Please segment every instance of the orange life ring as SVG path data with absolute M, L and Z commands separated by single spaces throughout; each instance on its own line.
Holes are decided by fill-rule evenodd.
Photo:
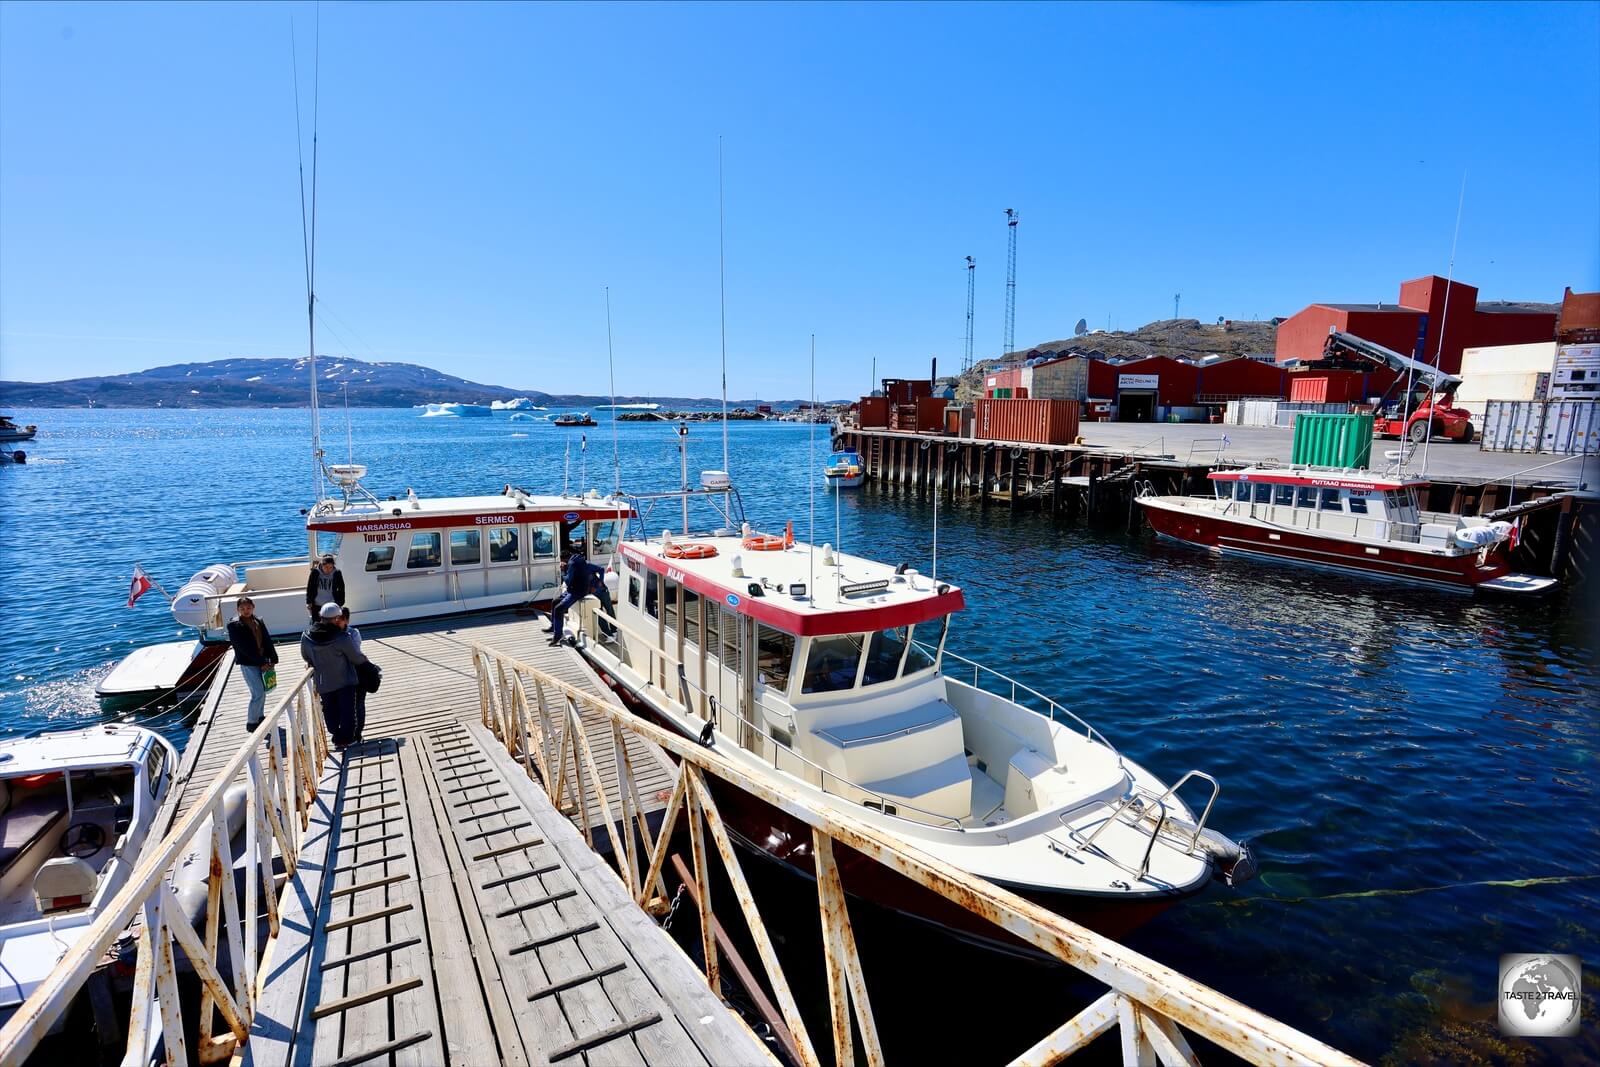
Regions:
M 667 558 L 684 559 L 703 559 L 715 557 L 718 553 L 716 547 L 710 544 L 689 542 L 675 542 L 666 546 L 663 553 Z
M 786 537 L 775 535 L 752 535 L 742 540 L 742 545 L 746 550 L 757 551 L 770 551 L 781 550 L 787 547 L 788 543 Z

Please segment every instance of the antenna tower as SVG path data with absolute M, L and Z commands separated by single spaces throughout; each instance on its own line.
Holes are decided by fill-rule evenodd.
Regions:
M 1008 261 L 1006 291 L 1005 333 L 1002 359 L 1014 350 L 1016 267 L 1017 227 L 1020 216 L 1014 209 L 1008 207 L 1005 211 L 1009 236 L 1008 245 Z
M 1179 316 L 1179 306 L 1181 298 L 1181 293 L 1174 294 L 1174 310 L 1173 319 L 1177 320 Z
M 975 272 L 975 258 L 969 255 L 966 258 L 967 282 L 966 325 L 965 350 L 962 365 L 962 372 L 970 370 L 973 363 L 974 349 Z

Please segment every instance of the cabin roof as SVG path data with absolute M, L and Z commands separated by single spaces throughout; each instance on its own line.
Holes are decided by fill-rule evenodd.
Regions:
M 1399 478 L 1376 474 L 1365 470 L 1308 466 L 1273 467 L 1252 466 L 1241 469 L 1211 472 L 1208 477 L 1212 480 L 1234 482 L 1242 480 L 1272 484 L 1286 484 L 1382 491 L 1429 484 L 1428 480 L 1415 478 Z
M 625 518 L 634 515 L 631 506 L 619 499 L 590 496 L 531 495 L 515 491 L 511 494 L 383 500 L 375 505 L 370 501 L 325 500 L 307 516 L 307 528 L 318 531 L 359 532 L 381 522 L 383 529 L 421 529 L 465 525 L 492 525 L 615 518 L 620 511 Z
M 834 565 L 824 566 L 824 547 L 797 543 L 783 550 L 747 550 L 740 536 L 697 536 L 675 539 L 676 544 L 710 545 L 718 554 L 706 559 L 669 558 L 661 539 L 623 541 L 621 551 L 625 557 L 775 628 L 801 636 L 874 631 L 931 620 L 963 609 L 964 596 L 957 586 L 918 574 L 896 575 L 896 566 L 846 554 L 834 553 Z M 791 596 L 789 587 L 803 583 L 808 591 L 804 597 Z M 743 576 L 734 575 L 735 559 L 742 565 Z M 752 584 L 761 590 L 759 596 L 750 593 Z
M 129 725 L 107 724 L 74 731 L 54 731 L 26 737 L 12 738 L 0 743 L 0 752 L 9 757 L 0 762 L 0 778 L 54 771 L 81 770 L 133 762 L 141 758 L 152 735 Z

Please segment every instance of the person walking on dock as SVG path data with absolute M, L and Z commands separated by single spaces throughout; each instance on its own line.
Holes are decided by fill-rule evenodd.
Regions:
M 552 608 L 549 632 L 553 635 L 548 643 L 552 646 L 560 644 L 563 638 L 564 617 L 567 611 L 589 593 L 592 580 L 587 560 L 581 551 L 573 548 L 564 559 L 564 571 L 565 593 Z
M 323 606 L 330 603 L 343 607 L 346 596 L 344 577 L 337 568 L 334 555 L 328 554 L 323 556 L 307 578 L 306 597 L 308 613 L 315 623 Z
M 357 667 L 370 662 L 345 629 L 340 606 L 334 602 L 320 607 L 318 620 L 303 633 L 300 643 L 301 656 L 314 673 L 313 684 L 321 699 L 325 721 L 334 747 L 340 751 L 354 741 L 356 736 L 356 697 L 359 679 Z
M 269 670 L 275 670 L 278 659 L 275 647 L 265 626 L 255 615 L 253 599 L 243 595 L 236 602 L 237 617 L 227 624 L 227 635 L 235 657 L 235 661 L 250 693 L 250 699 L 247 712 L 247 729 L 254 731 L 262 721 L 267 690 L 266 675 Z
M 357 667 L 358 683 L 355 696 L 355 715 L 353 741 L 357 743 L 363 740 L 366 711 L 366 700 L 371 683 L 370 676 L 374 674 L 382 675 L 377 665 L 369 662 L 363 666 Z M 362 650 L 362 637 L 359 629 L 351 623 L 351 610 L 346 606 L 341 609 L 340 617 L 342 626 L 358 652 Z

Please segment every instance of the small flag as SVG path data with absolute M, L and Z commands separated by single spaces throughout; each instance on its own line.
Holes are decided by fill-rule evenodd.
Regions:
M 1221 439 L 1221 444 L 1225 447 L 1232 443 L 1228 435 L 1224 434 Z
M 1511 529 L 1507 536 L 1507 543 L 1508 551 L 1516 549 L 1520 543 L 1521 527 L 1521 519 L 1517 518 L 1512 524 Z
M 130 609 L 134 607 L 138 599 L 152 588 L 153 584 L 140 565 L 135 563 L 126 606 Z
M 587 443 L 586 433 L 580 435 L 580 451 L 586 451 Z

